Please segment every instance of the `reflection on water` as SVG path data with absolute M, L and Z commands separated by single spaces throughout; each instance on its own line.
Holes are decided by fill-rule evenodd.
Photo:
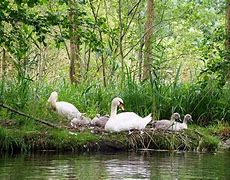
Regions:
M 129 155 L 123 158 L 122 159 L 119 155 L 118 157 L 115 156 L 110 159 L 104 161 L 106 169 L 107 174 L 110 180 L 111 179 L 150 179 L 151 171 L 150 165 L 149 161 L 145 161 L 142 156 L 137 156 L 134 154 L 129 154 Z
M 138 153 L 130 153 L 108 154 L 63 154 L 45 153 L 26 155 L 4 156 L 0 156 L 0 179 L 78 179 L 84 179 L 88 180 L 93 179 L 164 179 L 173 179 L 171 180 L 180 179 L 230 179 L 230 152 L 219 152 L 215 154 L 209 153 L 202 154 L 189 152 L 185 153 L 154 152 L 142 152 Z

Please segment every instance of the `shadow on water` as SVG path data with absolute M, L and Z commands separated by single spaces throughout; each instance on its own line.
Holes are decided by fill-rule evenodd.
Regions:
M 61 154 L 48 152 L 44 152 L 33 154 L 16 155 L 10 156 L 5 155 L 0 157 L 0 179 L 88 179 L 165 179 L 229 179 L 230 175 L 230 152 L 207 153 L 177 152 L 142 152 L 135 153 L 137 152 L 106 154 L 98 154 L 100 153 L 92 154 Z

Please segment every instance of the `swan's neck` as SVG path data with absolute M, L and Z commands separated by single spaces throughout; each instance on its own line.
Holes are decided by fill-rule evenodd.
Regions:
M 113 104 L 111 106 L 111 117 L 115 117 L 117 113 L 117 106 Z
M 55 112 L 56 110 L 56 101 L 55 103 L 51 103 L 51 107 Z
M 51 106 L 51 107 L 55 112 L 56 110 L 56 100 L 57 99 L 53 98 L 50 100 Z
M 187 126 L 187 120 L 183 120 L 183 124 L 186 124 Z

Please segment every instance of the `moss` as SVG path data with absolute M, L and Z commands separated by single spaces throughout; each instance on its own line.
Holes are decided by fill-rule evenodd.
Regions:
M 0 128 L 0 147 L 1 151 L 11 151 L 11 152 L 20 150 L 21 151 L 26 151 L 28 148 L 24 140 L 23 135 L 22 133 L 18 131 L 14 131 L 2 128 Z
M 209 133 L 211 132 L 206 131 L 203 129 L 198 129 L 193 131 L 198 134 L 198 138 L 199 142 L 197 148 L 198 151 L 212 151 L 217 149 L 218 147 L 218 143 L 219 145 L 220 139 L 217 137 L 213 136 L 213 135 Z
M 28 151 L 47 150 L 70 151 L 126 151 L 132 149 L 136 150 L 141 149 L 155 149 L 178 150 L 201 151 L 215 151 L 218 147 L 220 140 L 211 129 L 197 127 L 181 132 L 174 132 L 154 131 L 147 128 L 143 135 L 139 131 L 135 131 L 129 136 L 127 132 L 117 133 L 109 133 L 101 132 L 97 134 L 92 134 L 88 128 L 81 132 L 71 132 L 66 129 L 52 129 L 32 130 L 8 129 L 4 127 L 0 127 L 0 147 L 1 151 Z
M 99 150 L 102 151 L 117 151 L 128 150 L 129 147 L 127 135 L 127 132 L 122 132 L 120 133 L 107 133 L 100 135 L 99 142 Z
M 46 149 L 66 150 L 76 151 L 80 151 L 88 148 L 88 144 L 92 142 L 97 142 L 98 140 L 98 136 L 90 133 L 89 131 L 83 132 L 71 133 L 65 130 L 54 130 L 56 131 L 51 131 L 48 135 L 47 133 L 45 144 Z

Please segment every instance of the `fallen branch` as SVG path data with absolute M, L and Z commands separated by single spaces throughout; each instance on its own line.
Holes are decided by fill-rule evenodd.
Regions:
M 60 128 L 60 127 L 54 124 L 44 120 L 33 117 L 17 110 L 5 104 L 1 103 L 0 102 L 0 107 L 6 108 L 7 109 L 15 113 L 28 118 L 33 119 L 41 123 L 51 127 Z

